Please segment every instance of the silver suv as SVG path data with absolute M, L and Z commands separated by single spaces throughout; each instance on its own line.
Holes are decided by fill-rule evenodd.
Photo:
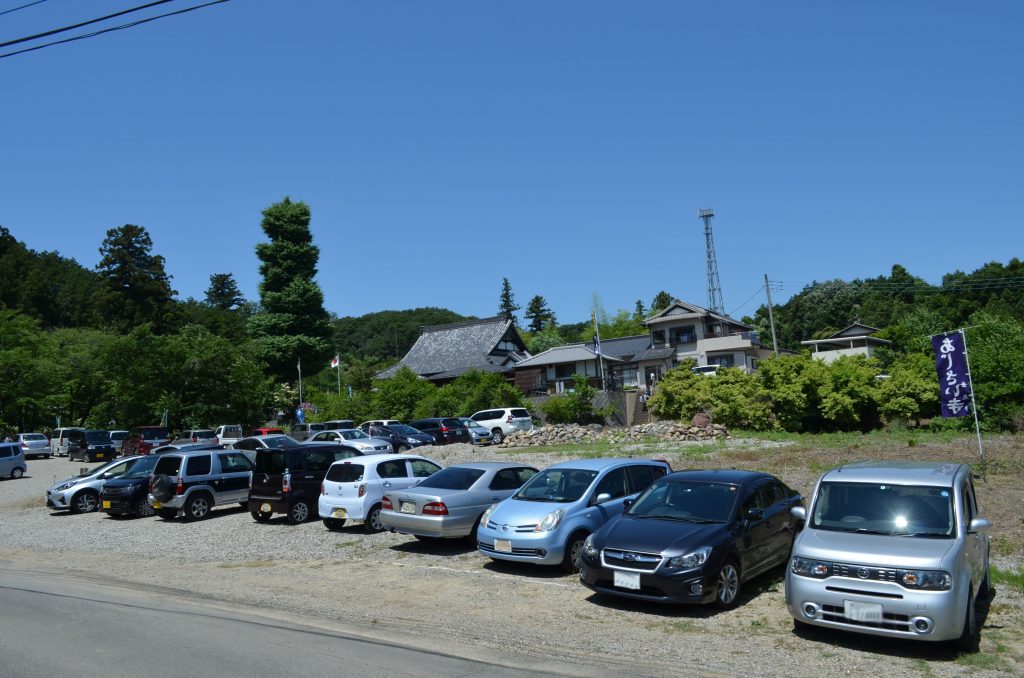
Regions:
M 786 602 L 797 627 L 815 625 L 875 635 L 935 641 L 957 640 L 962 649 L 976 651 L 980 632 L 974 603 L 989 594 L 989 520 L 979 517 L 971 473 L 967 464 L 875 461 L 849 464 L 825 473 L 818 482 L 809 509 L 792 508 L 793 515 L 806 523 L 794 542 L 786 577 Z
M 247 507 L 250 479 L 253 465 L 243 452 L 225 449 L 205 449 L 176 452 L 163 454 L 157 463 L 151 480 L 148 501 L 159 516 L 166 520 L 172 520 L 181 513 L 186 520 L 200 520 L 207 517 L 212 507 L 234 503 Z
M 501 444 L 506 436 L 516 431 L 529 431 L 533 429 L 533 424 L 531 416 L 525 408 L 513 407 L 509 408 L 501 408 L 479 411 L 473 414 L 470 418 L 478 424 L 492 431 L 494 444 Z

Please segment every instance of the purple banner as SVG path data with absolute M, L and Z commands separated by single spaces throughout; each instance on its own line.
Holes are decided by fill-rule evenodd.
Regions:
M 970 415 L 972 388 L 967 368 L 963 335 L 959 331 L 948 334 L 933 336 L 932 341 L 936 356 L 936 366 L 940 384 L 941 413 L 943 417 L 956 417 Z

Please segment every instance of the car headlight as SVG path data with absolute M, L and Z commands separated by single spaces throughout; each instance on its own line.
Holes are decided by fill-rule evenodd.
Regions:
M 479 525 L 486 526 L 490 518 L 490 517 L 497 505 L 498 504 L 493 504 L 485 510 L 481 516 Z
M 544 516 L 541 520 L 535 527 L 533 531 L 536 532 L 549 532 L 554 530 L 559 524 L 565 513 L 563 509 L 559 509 Z
M 829 563 L 816 560 L 798 557 L 792 558 L 790 569 L 792 573 L 803 576 L 822 579 L 828 577 L 831 573 L 831 567 Z
M 897 570 L 897 581 L 907 588 L 929 590 L 949 590 L 952 586 L 952 578 L 950 574 L 944 571 L 922 570 L 901 570 Z
M 592 558 L 596 558 L 598 553 L 598 549 L 594 546 L 594 534 L 590 534 L 586 539 L 583 545 L 583 553 L 588 557 Z
M 53 490 L 56 492 L 61 492 L 71 488 L 78 483 L 75 480 L 70 482 L 66 482 L 60 485 Z
M 686 554 L 670 558 L 666 566 L 674 569 L 694 569 L 702 566 L 708 559 L 712 550 L 711 546 L 704 546 Z

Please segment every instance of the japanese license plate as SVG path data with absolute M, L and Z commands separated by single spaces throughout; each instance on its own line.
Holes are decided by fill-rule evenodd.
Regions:
M 872 603 L 866 603 L 848 600 L 844 600 L 844 615 L 846 618 L 854 621 L 878 623 L 883 621 L 883 608 L 882 604 Z
M 400 513 L 415 514 L 416 506 L 414 502 L 404 501 L 400 503 Z
M 347 518 L 347 510 L 343 508 L 336 508 L 332 513 L 332 517 L 336 518 L 340 518 L 342 519 Z
M 260 504 L 260 512 L 264 513 L 268 513 L 271 512 L 272 508 L 271 504 L 266 502 Z
M 500 539 L 495 539 L 494 544 L 494 550 L 497 552 L 507 553 L 511 553 L 512 549 L 511 542 L 510 540 Z
M 151 506 L 155 509 L 160 509 L 162 506 L 160 502 L 158 501 L 153 501 Z
M 111 507 L 111 502 L 108 500 L 103 500 L 102 503 L 102 508 L 105 509 L 110 509 Z
M 617 587 L 635 590 L 640 590 L 640 577 L 639 573 L 625 573 L 627 572 L 614 571 L 613 585 Z

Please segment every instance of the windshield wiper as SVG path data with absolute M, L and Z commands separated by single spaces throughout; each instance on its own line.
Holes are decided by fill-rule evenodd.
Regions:
M 912 533 L 893 533 L 893 536 L 921 538 L 936 538 L 947 539 L 952 538 L 950 535 L 942 533 L 932 532 L 916 532 Z

